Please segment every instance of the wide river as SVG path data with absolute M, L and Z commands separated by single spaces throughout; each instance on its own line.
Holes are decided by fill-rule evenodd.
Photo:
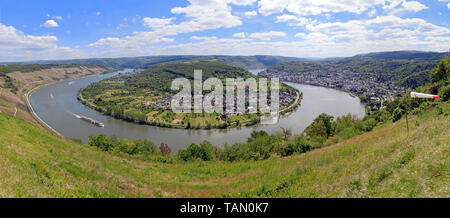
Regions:
M 345 115 L 349 113 L 354 114 L 361 118 L 365 116 L 365 110 L 359 99 L 351 96 L 347 93 L 333 89 L 293 83 L 286 83 L 304 93 L 300 108 L 287 117 L 283 118 L 276 125 L 258 125 L 250 127 L 243 127 L 224 130 L 191 130 L 163 128 L 136 124 L 116 119 L 102 114 L 81 104 L 77 99 L 77 92 L 89 84 L 118 74 L 118 72 L 102 75 L 97 75 L 69 81 L 57 83 L 41 88 L 32 94 L 30 101 L 37 114 L 48 124 L 67 138 L 81 139 L 86 144 L 90 135 L 97 135 L 102 133 L 132 139 L 148 139 L 158 145 L 162 142 L 166 143 L 175 151 L 185 148 L 193 142 L 198 143 L 207 140 L 216 145 L 231 144 L 245 142 L 253 130 L 264 130 L 270 133 L 280 132 L 281 127 L 291 129 L 293 133 L 302 133 L 307 126 L 321 113 L 331 114 L 335 117 Z M 77 118 L 73 114 L 87 116 L 104 123 L 104 128 L 97 127 Z M 256 74 L 257 71 L 250 71 Z

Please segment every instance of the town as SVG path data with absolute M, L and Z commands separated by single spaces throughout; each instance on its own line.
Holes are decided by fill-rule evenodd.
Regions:
M 406 90 L 405 88 L 397 86 L 391 83 L 384 83 L 377 80 L 374 74 L 366 73 L 357 73 L 347 70 L 339 72 L 331 72 L 322 70 L 310 71 L 299 73 L 294 73 L 282 72 L 269 69 L 260 73 L 259 76 L 270 78 L 277 77 L 282 81 L 298 83 L 333 88 L 349 92 L 352 97 L 358 96 L 367 105 L 376 110 L 384 107 L 383 102 L 392 102 L 395 98 L 404 94 Z

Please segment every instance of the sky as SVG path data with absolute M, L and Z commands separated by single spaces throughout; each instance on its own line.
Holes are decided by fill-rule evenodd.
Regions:
M 126 0 L 74 0 L 70 1 L 52 0 L 0 0 L 0 62 L 40 60 L 167 55 L 273 55 L 316 58 L 350 56 L 363 53 L 399 50 L 450 51 L 450 0 L 302 0 Z

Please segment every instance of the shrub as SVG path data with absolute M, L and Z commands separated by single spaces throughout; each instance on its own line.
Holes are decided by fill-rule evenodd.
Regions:
M 97 147 L 104 151 L 109 151 L 113 149 L 114 147 L 114 145 L 111 139 L 109 138 L 104 134 L 101 134 L 97 136 L 89 136 L 89 145 L 92 146 Z
M 289 141 L 284 149 L 282 149 L 280 153 L 282 157 L 283 156 L 289 156 L 294 154 L 295 153 L 303 153 L 308 151 L 311 150 L 311 146 L 307 140 L 304 136 L 300 136 L 294 141 Z
M 348 127 L 350 128 L 346 128 L 339 132 L 338 135 L 343 139 L 348 139 L 357 135 L 361 134 L 361 131 L 359 130 L 355 127 Z
M 402 108 L 398 107 L 393 111 L 392 117 L 392 121 L 395 122 L 396 122 L 401 119 L 402 116 L 404 112 Z
M 194 143 L 193 143 L 185 150 L 180 150 L 178 154 L 178 155 L 182 160 L 186 161 L 198 159 L 205 161 L 213 160 L 216 159 L 216 150 L 217 150 L 210 142 L 206 141 L 202 143 L 201 142 L 200 146 Z
M 440 97 L 441 97 L 442 101 L 448 101 L 450 98 L 450 85 L 448 85 L 442 88 L 441 89 L 439 93 Z

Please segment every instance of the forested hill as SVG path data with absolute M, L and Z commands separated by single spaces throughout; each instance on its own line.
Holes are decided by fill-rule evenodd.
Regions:
M 376 52 L 364 54 L 353 56 L 353 58 L 368 58 L 385 60 L 394 59 L 400 59 L 419 60 L 437 60 L 441 59 L 443 55 L 447 54 L 446 52 L 442 53 L 438 52 L 433 52 L 411 51 L 391 51 L 389 52 Z
M 370 74 L 380 82 L 391 83 L 400 86 L 414 88 L 426 84 L 429 80 L 429 72 L 446 53 L 427 52 L 407 51 L 398 51 L 396 52 L 385 52 L 364 54 L 346 58 L 327 59 L 315 61 L 291 61 L 278 63 L 269 68 L 270 71 L 278 71 L 296 74 L 301 74 L 307 72 L 315 71 L 342 72 L 346 70 L 362 74 Z
M 40 64 L 92 64 L 112 67 L 117 68 L 136 68 L 147 69 L 149 66 L 157 64 L 175 62 L 211 61 L 215 61 L 237 67 L 248 69 L 260 69 L 269 67 L 274 64 L 284 61 L 306 60 L 292 57 L 270 56 L 265 55 L 247 56 L 237 56 L 215 55 L 204 55 L 200 56 L 194 55 L 176 55 L 174 56 L 158 56 L 136 57 L 110 58 L 77 59 L 73 60 L 43 61 L 33 62 Z

